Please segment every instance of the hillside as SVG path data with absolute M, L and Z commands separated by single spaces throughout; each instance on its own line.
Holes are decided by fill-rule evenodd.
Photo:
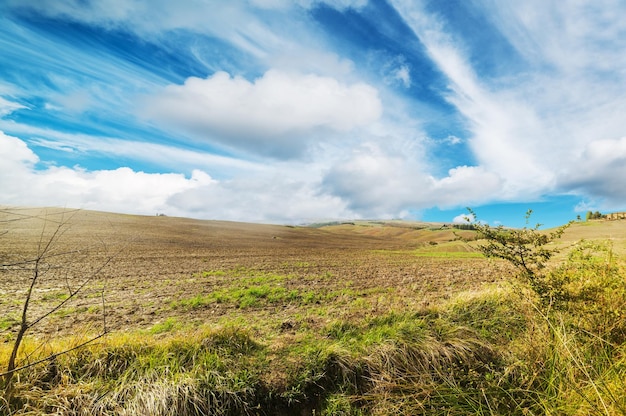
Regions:
M 460 263 L 454 259 L 433 262 L 426 259 L 416 260 L 414 250 L 437 250 L 439 243 L 445 252 L 445 242 L 454 241 L 457 237 L 452 230 L 406 227 L 370 224 L 328 226 L 317 228 L 196 220 L 183 218 L 134 216 L 88 211 L 69 211 L 51 208 L 46 210 L 26 209 L 12 210 L 18 215 L 8 215 L 5 220 L 19 220 L 6 223 L 7 233 L 1 237 L 2 251 L 14 260 L 32 258 L 44 231 L 44 239 L 53 232 L 59 223 L 65 223 L 67 227 L 55 250 L 83 250 L 78 259 L 69 259 L 84 264 L 67 272 L 81 274 L 86 268 L 96 268 L 110 259 L 110 263 L 99 273 L 97 286 L 106 282 L 106 297 L 109 308 L 109 325 L 113 328 L 146 327 L 180 313 L 167 305 L 201 294 L 208 294 L 218 283 L 213 279 L 199 278 L 203 273 L 218 271 L 226 273 L 243 268 L 263 272 L 297 276 L 304 280 L 290 279 L 289 288 L 304 288 L 313 284 L 318 290 L 324 286 L 328 290 L 353 286 L 365 291 L 375 287 L 380 291 L 402 287 L 411 290 L 417 285 L 431 288 L 425 296 L 440 296 L 439 286 L 459 285 L 457 289 L 474 287 L 481 282 L 497 279 L 491 272 L 462 274 L 473 265 Z M 199 319 L 226 314 L 231 305 L 216 305 L 212 308 L 183 312 Z M 5 296 L 22 296 L 27 287 L 10 278 L 2 281 L 0 289 Z M 41 280 L 36 293 L 62 292 L 63 279 Z M 74 321 L 53 319 L 37 329 L 46 332 L 73 327 Z M 3 302 L 0 306 L 0 313 L 8 317 L 15 316 L 17 311 L 11 303 Z M 82 323 L 99 320 L 99 314 L 93 313 L 72 318 Z M 78 301 L 74 308 L 90 308 L 99 302 Z M 34 304 L 33 308 L 50 306 L 45 302 Z M 319 279 L 330 274 L 333 279 Z
M 57 250 L 82 250 L 79 260 L 94 268 L 111 258 L 97 278 L 107 282 L 106 297 L 111 306 L 109 322 L 112 328 L 145 327 L 180 312 L 168 310 L 167 305 L 193 295 L 209 293 L 216 283 L 199 277 L 203 273 L 214 271 L 228 272 L 240 268 L 315 279 L 315 287 L 325 286 L 336 287 L 348 282 L 364 290 L 375 287 L 382 291 L 391 288 L 398 290 L 424 289 L 424 300 L 471 288 L 501 279 L 503 264 L 498 265 L 480 258 L 471 245 L 458 240 L 459 235 L 472 239 L 473 232 L 442 228 L 442 224 L 367 221 L 322 226 L 317 228 L 199 220 L 160 216 L 148 217 L 88 211 L 72 211 L 51 208 L 12 210 L 13 214 L 5 216 L 5 227 L 8 231 L 0 240 L 3 254 L 12 256 L 13 260 L 32 257 L 44 230 L 44 240 L 60 222 L 66 225 Z M 616 253 L 626 253 L 626 221 L 600 221 L 572 224 L 559 243 L 566 247 L 581 239 L 612 239 Z M 19 296 L 26 288 L 10 278 L 3 281 L 0 289 L 5 296 Z M 43 281 L 36 291 L 44 293 L 61 290 L 59 280 Z M 50 331 L 74 325 L 71 321 L 60 323 L 53 320 L 47 325 L 43 325 L 40 330 Z M 208 311 L 192 311 L 199 319 L 226 313 L 223 307 Z M 15 316 L 10 304 L 4 301 L 0 306 L 0 313 L 6 316 Z M 295 287 L 311 285 L 293 279 L 288 286 Z M 333 275 L 332 281 L 320 281 L 314 276 Z M 88 314 L 82 314 L 78 319 L 82 322 L 91 320 Z M 74 307 L 89 307 L 84 301 Z M 82 267 L 70 273 L 82 272 Z

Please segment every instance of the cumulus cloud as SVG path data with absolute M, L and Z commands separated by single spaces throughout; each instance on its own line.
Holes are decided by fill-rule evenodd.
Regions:
M 338 161 L 329 170 L 325 176 L 323 185 L 325 189 L 332 194 L 340 197 L 347 202 L 350 208 L 371 217 L 386 217 L 393 216 L 404 210 L 410 202 L 418 199 L 424 189 L 430 187 L 431 179 L 425 176 L 415 164 L 409 162 L 404 154 L 396 151 L 390 152 L 382 148 L 375 143 L 369 142 L 352 151 L 346 159 Z
M 15 137 L 7 135 L 4 132 L 0 131 L 0 153 L 3 157 L 2 169 L 3 177 L 6 178 L 13 173 L 17 173 L 21 168 L 22 166 L 30 168 L 40 160 L 28 147 L 25 142 Z M 8 181 L 6 183 L 8 184 L 12 181 Z
M 233 77 L 222 71 L 204 79 L 193 77 L 187 79 L 183 85 L 169 85 L 160 93 L 146 101 L 144 112 L 146 116 L 156 121 L 170 123 L 186 129 L 207 140 L 217 142 L 228 147 L 242 148 L 263 154 L 281 157 L 298 156 L 308 144 L 305 138 L 316 132 L 346 132 L 376 121 L 382 113 L 382 106 L 376 89 L 363 83 L 343 84 L 333 78 L 309 74 L 295 74 L 271 70 L 253 82 L 237 76 Z
M 351 218 L 357 217 L 358 213 L 352 212 L 340 198 L 320 192 L 315 173 L 311 176 L 302 174 L 302 165 L 282 165 L 278 171 L 257 171 L 252 175 L 237 176 L 227 180 L 216 180 L 202 170 L 194 169 L 189 177 L 176 173 L 146 173 L 126 167 L 91 171 L 80 167 L 38 166 L 41 162 L 38 156 L 20 139 L 0 132 L 0 182 L 2 186 L 2 203 L 11 205 L 60 206 L 150 215 L 161 213 L 197 218 L 282 223 L 298 223 L 308 220 Z
M 468 222 L 472 222 L 476 221 L 474 215 L 465 213 L 467 214 L 461 214 L 455 217 L 454 217 L 452 222 L 455 224 L 467 224 Z
M 166 207 L 165 203 L 168 197 L 177 192 L 212 183 L 210 176 L 201 171 L 194 171 L 189 179 L 181 174 L 152 174 L 134 171 L 129 168 L 122 168 L 111 170 L 88 171 L 77 167 L 72 168 L 51 166 L 37 169 L 36 165 L 40 160 L 28 147 L 26 143 L 18 138 L 0 132 L 0 156 L 4 162 L 0 165 L 0 183 L 2 183 L 2 202 L 6 204 L 42 206 L 66 206 L 145 214 L 151 214 Z
M 472 204 L 496 200 L 499 198 L 498 193 L 503 187 L 503 179 L 497 174 L 479 166 L 462 166 L 448 170 L 448 176 L 435 181 L 432 188 L 433 200 L 440 207 L 453 207 L 462 204 Z
M 435 178 L 427 172 L 416 154 L 385 148 L 370 142 L 356 149 L 345 159 L 333 165 L 324 177 L 324 190 L 343 199 L 349 208 L 371 217 L 388 217 L 409 216 L 410 211 L 435 206 L 442 208 L 448 208 L 466 204 L 478 203 L 497 199 L 497 194 L 502 186 L 502 180 L 499 176 L 480 167 L 462 166 L 449 170 L 447 177 Z
M 316 216 L 401 216 L 419 208 L 464 206 L 487 202 L 538 198 L 547 193 L 575 193 L 617 205 L 626 203 L 626 195 L 619 179 L 625 177 L 624 120 L 626 69 L 625 7 L 614 0 L 573 3 L 566 8 L 556 1 L 531 0 L 509 4 L 493 0 L 474 0 L 466 6 L 489 19 L 520 56 L 486 76 L 479 52 L 446 19 L 446 13 L 434 14 L 421 1 L 388 0 L 398 14 L 380 24 L 394 25 L 400 15 L 422 44 L 410 38 L 411 47 L 392 49 L 354 43 L 354 53 L 343 55 L 347 43 L 321 35 L 325 30 L 308 8 L 333 7 L 347 17 L 373 22 L 365 0 L 249 0 L 214 2 L 152 0 L 58 0 L 49 4 L 33 0 L 7 0 L 0 7 L 34 10 L 44 16 L 92 26 L 93 32 L 132 34 L 128 37 L 168 54 L 181 47 L 180 58 L 151 68 L 154 62 L 126 59 L 124 50 L 78 50 L 69 38 L 55 37 L 7 19 L 5 42 L 17 60 L 12 73 L 32 68 L 27 74 L 20 74 L 22 92 L 0 92 L 32 107 L 32 116 L 0 120 L 0 128 L 56 155 L 120 157 L 179 173 L 149 174 L 128 168 L 97 170 L 53 166 L 50 160 L 41 161 L 22 140 L 2 134 L 2 186 L 8 196 L 21 194 L 62 205 L 77 203 L 86 196 L 83 206 L 127 210 L 134 195 L 144 202 L 135 205 L 148 213 L 158 210 L 187 215 L 270 221 Z M 405 147 L 400 138 L 417 146 L 435 142 L 422 129 L 442 138 L 437 144 L 449 144 L 446 155 L 471 149 L 471 157 L 453 155 L 444 162 L 428 157 L 427 150 Z M 433 63 L 448 80 L 445 92 L 421 75 Z M 27 107 L 0 97 L 0 118 Z M 135 118 L 138 93 L 143 95 L 140 121 Z M 238 157 L 245 153 L 256 162 L 223 156 L 227 152 Z M 426 90 L 435 105 L 415 93 Z M 78 130 L 121 138 L 93 137 Z M 234 74 L 263 74 L 255 80 Z M 37 129 L 54 115 L 55 123 Z M 293 179 L 296 171 L 307 171 L 307 175 Z M 382 130 L 405 129 L 385 136 Z M 128 183 L 128 190 L 115 187 L 116 183 Z M 287 168 L 281 160 L 295 163 Z
M 626 188 L 623 183 L 626 176 L 626 137 L 615 140 L 597 140 L 589 143 L 579 157 L 572 161 L 576 169 L 568 169 L 560 179 L 564 185 L 574 190 L 588 194 L 601 200 L 605 206 L 612 208 L 619 208 L 626 200 Z
M 338 197 L 320 192 L 315 181 L 308 179 L 292 179 L 287 175 L 274 173 L 255 177 L 238 178 L 227 180 L 208 186 L 187 190 L 176 194 L 168 199 L 168 205 L 171 212 L 175 214 L 179 213 L 189 216 L 208 218 L 218 218 L 226 220 L 277 223 L 294 223 L 313 222 L 327 219 L 356 218 L 359 214 L 347 208 L 345 202 Z

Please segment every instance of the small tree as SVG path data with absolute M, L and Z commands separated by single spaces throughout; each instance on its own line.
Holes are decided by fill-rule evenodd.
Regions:
M 530 229 L 529 225 L 532 210 L 528 210 L 525 216 L 526 226 L 520 229 L 505 228 L 501 225 L 497 227 L 493 227 L 475 220 L 472 224 L 478 232 L 479 236 L 487 241 L 478 247 L 486 257 L 505 259 L 519 270 L 520 277 L 529 283 L 531 288 L 538 294 L 543 301 L 550 302 L 562 292 L 562 284 L 554 281 L 544 273 L 547 263 L 559 251 L 558 247 L 548 247 L 548 245 L 559 239 L 572 222 L 563 225 L 550 232 L 543 232 L 539 230 L 542 224 L 537 224 Z M 474 211 L 468 208 L 472 218 L 476 219 L 477 217 Z
M 5 404 L 9 404 L 12 396 L 13 377 L 16 372 L 47 361 L 52 361 L 58 356 L 93 342 L 107 333 L 106 322 L 106 312 L 104 296 L 104 285 L 100 290 L 102 317 L 102 328 L 99 334 L 70 349 L 49 355 L 33 362 L 19 364 L 18 355 L 24 339 L 28 332 L 75 299 L 102 271 L 114 257 L 108 254 L 103 261 L 96 266 L 90 267 L 81 261 L 87 258 L 90 247 L 70 248 L 63 247 L 61 240 L 69 228 L 71 216 L 66 218 L 68 211 L 61 212 L 58 218 L 23 214 L 19 210 L 3 209 L 0 213 L 0 223 L 8 227 L 0 234 L 4 238 L 11 232 L 10 224 L 23 223 L 27 221 L 42 220 L 41 232 L 37 246 L 32 256 L 18 257 L 16 253 L 0 252 L 0 271 L 11 274 L 15 281 L 24 283 L 25 292 L 20 309 L 19 325 L 13 341 L 11 352 L 5 371 L 0 374 L 3 380 L 0 384 L 4 390 Z M 63 295 L 54 305 L 42 310 L 33 306 L 42 300 L 34 295 L 42 281 L 56 279 L 59 288 L 63 290 Z

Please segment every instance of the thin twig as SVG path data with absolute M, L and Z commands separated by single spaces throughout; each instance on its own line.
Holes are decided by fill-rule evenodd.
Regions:
M 51 360 L 60 356 L 66 354 L 83 347 L 103 337 L 108 334 L 108 332 L 104 332 L 82 343 L 71 348 L 58 353 L 55 353 L 31 363 L 15 368 L 11 370 L 0 373 L 0 378 L 16 372 L 26 369 L 47 361 Z

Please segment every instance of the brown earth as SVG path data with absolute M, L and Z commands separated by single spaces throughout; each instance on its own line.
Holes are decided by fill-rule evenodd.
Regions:
M 167 217 L 149 217 L 57 209 L 5 209 L 0 209 L 0 313 L 0 334 L 7 342 L 16 331 L 26 293 L 34 273 L 31 262 L 57 232 L 45 259 L 41 262 L 28 317 L 31 322 L 48 311 L 55 311 L 30 330 L 33 334 L 52 336 L 80 331 L 97 331 L 103 324 L 103 307 L 107 330 L 117 331 L 148 329 L 171 318 L 189 325 L 220 323 L 235 316 L 247 322 L 272 319 L 277 329 L 288 331 L 298 325 L 321 325 L 330 320 L 357 314 L 375 314 L 424 306 L 435 300 L 508 278 L 510 270 L 505 264 L 478 257 L 447 255 L 416 255 L 422 252 L 445 254 L 449 251 L 472 252 L 472 247 L 458 240 L 458 234 L 437 224 L 360 222 L 314 228 L 197 220 Z M 233 301 L 206 301 L 211 294 L 249 288 L 255 285 L 284 288 L 288 292 L 296 294 L 297 301 L 263 302 L 247 308 Z M 68 294 L 87 281 L 77 296 L 58 307 Z M 578 234 L 593 233 L 591 226 Z M 302 308 L 305 296 L 308 303 Z

